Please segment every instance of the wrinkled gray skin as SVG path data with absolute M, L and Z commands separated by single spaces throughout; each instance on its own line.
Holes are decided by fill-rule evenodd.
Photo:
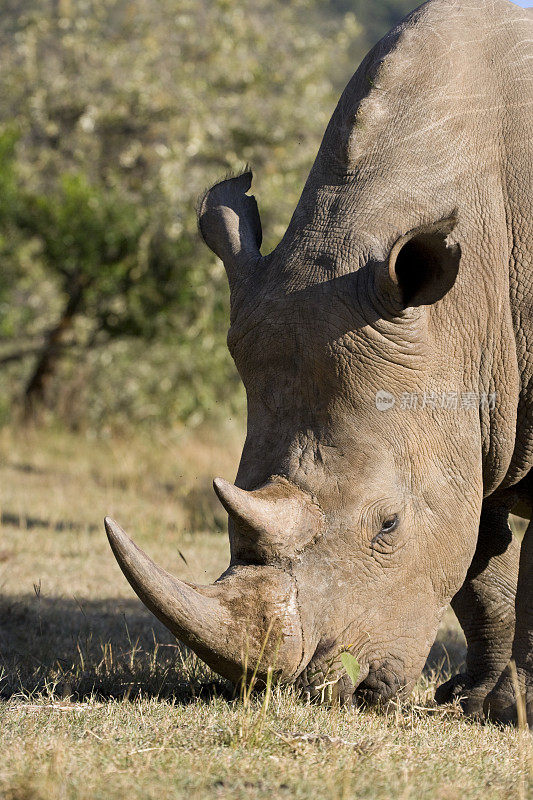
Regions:
M 529 528 L 520 552 L 506 522 L 511 508 L 530 518 L 533 493 L 533 315 L 531 254 L 533 247 L 533 15 L 503 0 L 431 0 L 408 17 L 371 51 L 341 96 L 285 237 L 270 255 L 260 256 L 261 227 L 248 173 L 216 185 L 203 197 L 198 220 L 204 240 L 224 261 L 232 291 L 229 347 L 248 393 L 248 430 L 235 487 L 218 478 L 214 486 L 230 517 L 231 567 L 212 587 L 195 587 L 177 581 L 152 563 L 111 520 L 107 522 L 109 538 L 123 570 L 143 601 L 182 639 L 223 675 L 239 680 L 247 652 L 249 666 L 258 662 L 266 639 L 259 674 L 273 663 L 280 677 L 320 697 L 324 683 L 337 680 L 335 690 L 344 700 L 355 693 L 369 701 L 387 700 L 400 690 L 408 691 L 420 673 L 446 604 L 451 600 L 468 638 L 467 671 L 439 689 L 438 701 L 461 695 L 466 712 L 508 721 L 516 714 L 508 662 L 513 656 L 533 719 L 533 529 Z M 362 667 L 358 687 L 354 687 L 338 661 L 343 649 L 355 653 Z M 377 391 L 392 393 L 397 403 L 386 411 L 376 408 Z M 495 402 L 462 407 L 468 392 L 475 398 L 496 394 Z M 442 393 L 459 398 L 458 408 L 441 408 Z M 405 408 L 404 394 L 419 396 L 418 408 Z

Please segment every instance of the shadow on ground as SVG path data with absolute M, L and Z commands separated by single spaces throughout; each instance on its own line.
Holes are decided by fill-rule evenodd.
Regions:
M 102 699 L 147 696 L 171 699 L 183 703 L 194 702 L 199 697 L 208 698 L 216 694 L 231 697 L 231 687 L 212 673 L 206 666 L 172 636 L 138 601 L 119 599 L 85 600 L 41 597 L 37 586 L 35 595 L 0 597 L 0 697 L 7 698 L 49 691 L 54 697 L 70 697 L 79 701 L 94 695 Z M 429 655 L 425 669 L 427 675 L 440 682 L 458 670 L 464 662 L 465 648 L 461 632 L 451 626 L 443 628 Z
M 166 698 L 186 703 L 215 694 L 232 694 L 229 685 L 212 673 L 194 654 L 181 644 L 136 600 L 115 599 L 91 600 L 41 597 L 37 586 L 35 595 L 0 597 L 0 697 L 7 698 L 20 694 L 27 695 L 47 691 L 57 697 L 71 697 L 78 701 L 94 696 L 104 699 L 144 696 Z
M 452 626 L 441 628 L 428 656 L 424 670 L 424 674 L 439 683 L 444 681 L 464 667 L 466 655 L 466 645 L 464 636 L 457 623 L 457 628 Z
M 93 532 L 100 530 L 100 526 L 95 524 L 84 524 L 71 520 L 66 520 L 52 521 L 48 519 L 11 512 L 7 511 L 0 514 L 0 526 L 11 526 L 15 528 L 22 528 L 26 530 L 30 530 L 35 528 L 52 530 L 56 532 L 61 532 L 86 531 Z

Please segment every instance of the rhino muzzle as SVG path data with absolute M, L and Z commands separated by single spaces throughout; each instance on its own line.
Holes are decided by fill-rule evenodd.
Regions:
M 179 580 L 153 562 L 111 518 L 105 518 L 106 531 L 113 552 L 123 573 L 141 600 L 167 628 L 218 673 L 236 683 L 255 668 L 260 678 L 271 668 L 278 679 L 284 682 L 293 682 L 309 660 L 305 646 L 296 581 L 290 568 L 290 559 L 321 534 L 323 526 L 322 514 L 318 505 L 286 480 L 278 478 L 253 491 L 244 491 L 221 479 L 215 479 L 214 488 L 242 540 L 255 548 L 256 556 L 249 565 L 237 558 L 213 585 L 197 585 Z

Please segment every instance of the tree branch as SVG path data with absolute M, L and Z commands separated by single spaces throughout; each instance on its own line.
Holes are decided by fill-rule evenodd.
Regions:
M 42 347 L 38 347 L 28 348 L 0 357 L 0 367 L 10 363 L 22 360 L 27 357 L 36 355 L 41 352 Z

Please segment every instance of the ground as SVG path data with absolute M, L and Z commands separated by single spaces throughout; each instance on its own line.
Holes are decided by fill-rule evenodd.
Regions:
M 227 564 L 228 552 L 225 521 L 209 485 L 214 472 L 232 478 L 243 438 L 239 430 L 169 434 L 104 440 L 49 431 L 2 429 L 0 441 L 0 799 L 17 800 L 188 798 L 368 798 L 372 800 L 459 800 L 533 797 L 533 764 L 529 734 L 464 721 L 453 706 L 437 710 L 431 705 L 435 683 L 459 667 L 465 646 L 453 615 L 449 611 L 412 700 L 396 706 L 388 715 L 367 710 L 307 705 L 290 690 L 275 688 L 268 694 L 233 699 L 230 688 L 181 647 L 138 601 L 118 569 L 103 532 L 102 517 L 111 513 L 157 561 L 187 579 L 203 582 L 214 579 Z

